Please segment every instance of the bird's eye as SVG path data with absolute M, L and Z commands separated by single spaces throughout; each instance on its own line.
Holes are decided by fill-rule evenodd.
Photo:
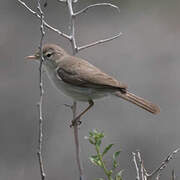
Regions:
M 47 57 L 51 57 L 52 55 L 52 53 L 47 53 L 46 55 Z

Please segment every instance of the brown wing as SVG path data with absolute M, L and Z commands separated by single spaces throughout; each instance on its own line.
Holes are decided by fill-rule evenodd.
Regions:
M 127 86 L 126 85 L 121 83 L 114 78 L 101 71 L 101 70 L 84 60 L 79 58 L 70 56 L 65 56 L 59 63 L 59 67 L 57 70 L 57 74 L 64 82 L 83 87 L 103 88 L 107 88 L 123 90 L 123 91 L 126 90 Z

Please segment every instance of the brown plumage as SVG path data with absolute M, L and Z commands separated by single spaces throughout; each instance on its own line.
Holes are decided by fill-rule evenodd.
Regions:
M 156 114 L 160 111 L 159 110 L 158 106 L 153 104 L 150 102 L 127 91 L 127 85 L 124 85 L 126 84 L 120 82 L 111 76 L 110 76 L 103 72 L 98 68 L 96 67 L 84 60 L 76 57 L 70 56 L 64 56 L 66 57 L 62 58 L 58 65 L 59 68 L 58 68 L 57 72 L 59 76 L 64 82 L 69 83 L 76 86 L 92 88 L 98 89 L 102 89 L 117 90 L 114 94 L 117 96 L 122 98 L 150 112 Z
M 121 83 L 117 80 L 111 76 L 110 76 L 103 72 L 99 69 L 86 61 L 82 59 L 76 57 L 70 56 L 64 56 L 66 57 L 62 58 L 58 65 L 59 67 L 59 69 L 57 71 L 58 75 L 66 82 L 71 84 L 83 87 L 100 88 L 100 89 L 105 88 L 110 89 L 119 90 L 123 92 L 125 91 L 127 87 L 125 84 Z
M 127 89 L 127 85 L 118 81 L 113 77 L 103 72 L 98 68 L 86 61 L 80 58 L 74 56 L 70 56 L 65 50 L 58 46 L 53 44 L 48 44 L 43 47 L 44 65 L 48 73 L 50 78 L 53 82 L 57 88 L 64 92 L 66 95 L 70 96 L 74 99 L 80 101 L 88 101 L 89 105 L 78 117 L 78 118 L 82 116 L 89 108 L 93 106 L 93 100 L 99 98 L 106 96 L 110 94 L 120 97 L 148 111 L 154 114 L 160 113 L 159 107 L 146 100 L 131 93 Z M 37 53 L 33 56 L 29 56 L 28 59 L 39 59 L 39 53 Z

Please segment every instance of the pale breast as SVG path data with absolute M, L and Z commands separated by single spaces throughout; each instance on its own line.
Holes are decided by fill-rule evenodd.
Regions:
M 48 76 L 48 77 L 52 83 L 54 87 L 62 92 L 66 95 L 74 99 L 74 100 L 81 101 L 87 101 L 91 99 L 95 99 L 102 98 L 110 94 L 109 93 L 109 92 L 102 90 L 93 89 L 93 88 L 80 87 L 72 85 L 69 84 L 64 82 L 60 79 L 57 76 L 55 71 L 48 66 L 45 66 L 45 70 Z

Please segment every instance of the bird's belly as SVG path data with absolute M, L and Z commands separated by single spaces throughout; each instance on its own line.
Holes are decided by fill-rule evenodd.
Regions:
M 68 84 L 63 82 L 64 81 L 59 80 L 59 83 L 55 85 L 57 86 L 59 90 L 63 91 L 66 95 L 71 97 L 76 100 L 81 101 L 89 101 L 87 100 L 102 98 L 108 95 L 109 93 L 102 91 L 90 88 L 83 87 L 79 87 L 71 85 Z
M 92 88 L 80 87 L 68 84 L 57 78 L 55 74 L 49 74 L 48 72 L 48 76 L 52 83 L 55 87 L 66 95 L 74 99 L 74 100 L 81 101 L 87 101 L 95 99 L 102 98 L 109 95 L 109 92 L 102 90 Z

